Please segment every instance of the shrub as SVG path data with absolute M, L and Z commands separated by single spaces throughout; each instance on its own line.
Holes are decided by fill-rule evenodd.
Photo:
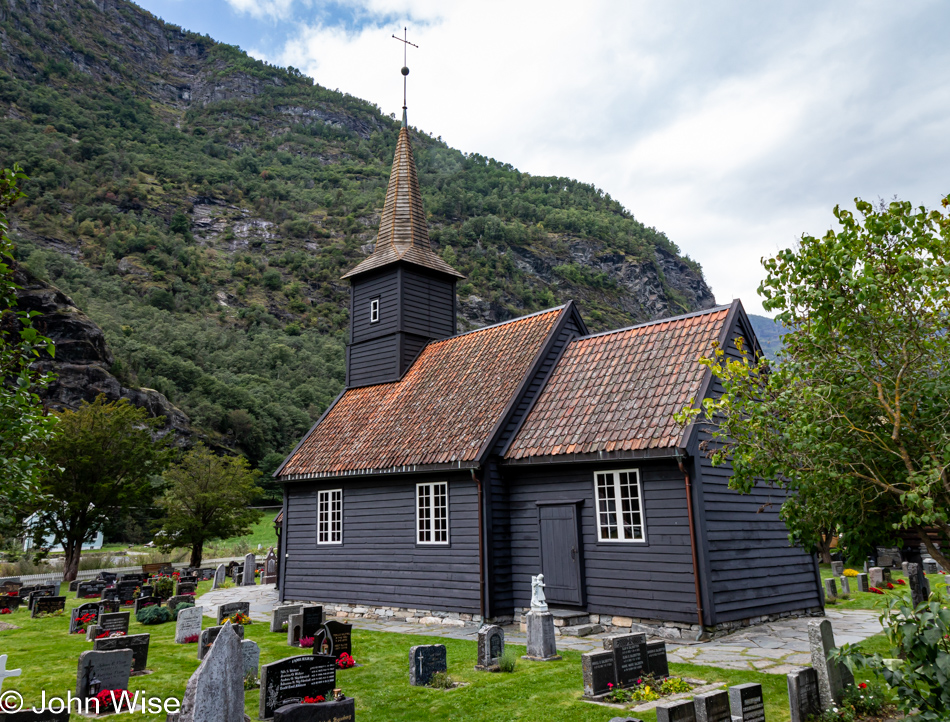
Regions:
M 432 675 L 427 686 L 438 689 L 449 689 L 453 687 L 455 683 L 447 672 L 438 672 Z
M 152 579 L 153 595 L 162 599 L 166 599 L 172 596 L 174 592 L 174 582 L 172 578 L 164 576 L 162 576 Z
M 184 609 L 193 608 L 196 604 L 188 602 L 184 602 L 177 605 L 176 606 L 173 613 L 173 619 L 177 621 L 179 612 Z
M 136 620 L 143 625 L 153 625 L 166 623 L 172 619 L 172 613 L 168 608 L 159 606 L 152 606 L 141 609 L 136 615 Z
M 516 668 L 516 660 L 517 658 L 513 651 L 506 649 L 502 656 L 498 660 L 498 667 L 501 672 L 510 673 L 514 672 Z

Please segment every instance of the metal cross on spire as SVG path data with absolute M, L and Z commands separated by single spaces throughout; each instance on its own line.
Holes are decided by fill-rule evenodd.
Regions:
M 409 73 L 409 69 L 407 65 L 407 55 L 408 45 L 418 49 L 419 46 L 407 40 L 407 28 L 404 26 L 404 38 L 399 38 L 394 34 L 391 36 L 404 44 L 404 65 L 401 70 L 401 72 L 404 78 L 404 93 L 403 116 L 403 127 L 407 127 L 407 114 L 406 91 L 407 77 Z

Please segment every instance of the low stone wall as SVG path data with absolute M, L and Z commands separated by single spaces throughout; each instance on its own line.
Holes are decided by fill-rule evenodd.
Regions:
M 469 627 L 476 629 L 482 625 L 482 616 L 474 614 L 405 608 L 327 603 L 316 601 L 298 601 L 292 602 L 288 600 L 284 603 L 309 604 L 322 604 L 326 618 L 332 617 L 388 621 L 392 621 L 429 626 Z

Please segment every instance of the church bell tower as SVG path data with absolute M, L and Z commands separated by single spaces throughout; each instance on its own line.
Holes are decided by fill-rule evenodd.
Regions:
M 395 381 L 402 377 L 424 346 L 431 340 L 444 338 L 456 334 L 455 289 L 457 280 L 465 277 L 442 260 L 431 248 L 410 140 L 404 101 L 403 117 L 374 252 L 342 277 L 351 281 L 350 326 L 350 343 L 347 349 L 347 388 Z

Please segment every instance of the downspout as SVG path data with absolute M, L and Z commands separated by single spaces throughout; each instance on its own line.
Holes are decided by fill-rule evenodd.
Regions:
M 479 607 L 483 626 L 486 618 L 485 591 L 485 570 L 483 548 L 483 537 L 484 533 L 483 522 L 483 511 L 482 482 L 480 478 L 476 476 L 474 467 L 470 471 L 472 479 L 476 484 L 477 490 L 477 506 L 479 573 Z
M 697 641 L 705 635 L 704 618 L 699 573 L 698 554 L 694 521 L 694 513 L 692 499 L 692 486 L 690 476 L 684 464 L 684 457 L 678 452 L 676 458 L 679 469 L 684 475 L 690 536 L 696 600 L 697 613 L 700 630 Z

